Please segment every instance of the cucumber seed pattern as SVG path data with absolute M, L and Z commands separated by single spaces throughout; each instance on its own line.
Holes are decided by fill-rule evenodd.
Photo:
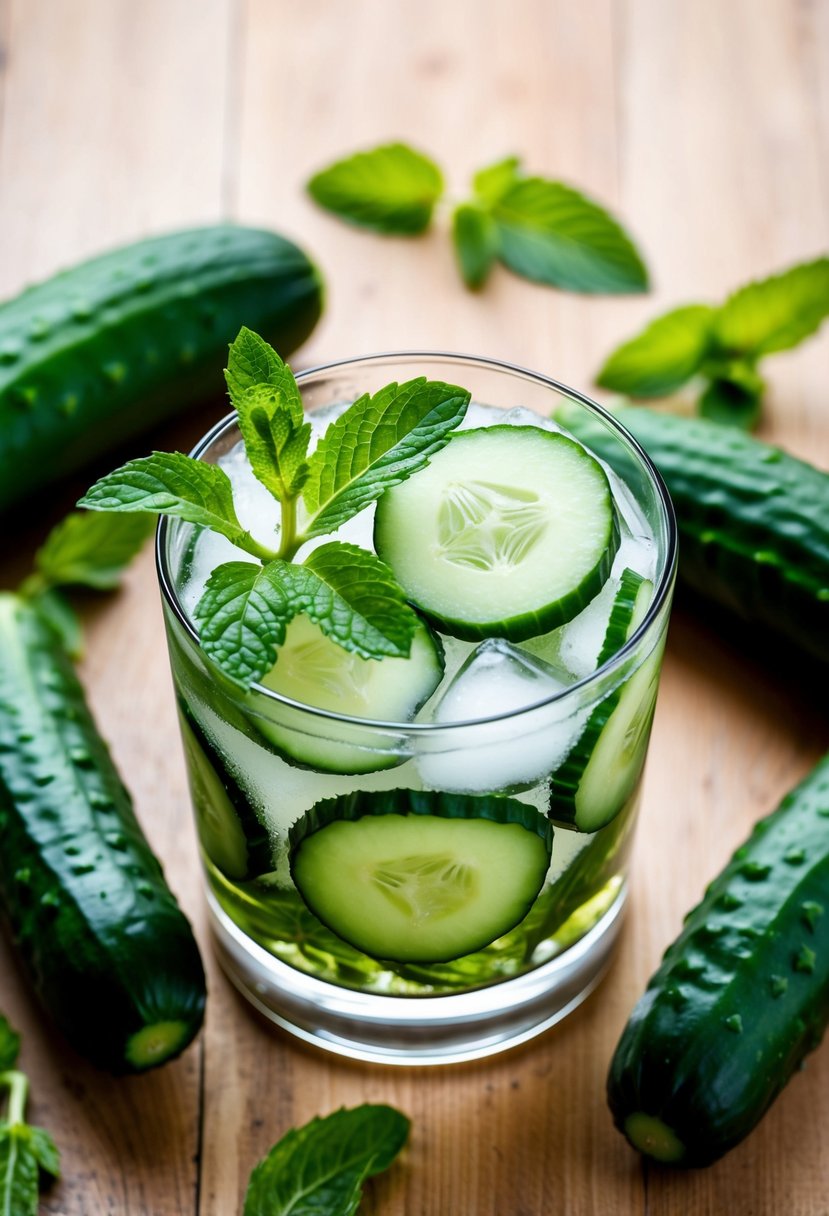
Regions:
M 438 516 L 438 532 L 441 556 L 454 564 L 479 570 L 510 569 L 518 565 L 543 538 L 549 523 L 548 514 L 538 495 L 529 490 L 481 481 L 451 483 L 445 490 Z
M 297 645 L 285 653 L 280 660 L 289 679 L 313 682 L 336 698 L 349 698 L 367 706 L 371 669 L 370 664 L 355 654 L 344 653 L 333 647 L 326 637 L 321 637 Z
M 373 883 L 395 908 L 415 925 L 461 911 L 477 894 L 477 874 L 473 867 L 458 860 L 450 854 L 421 854 L 389 860 L 375 867 L 372 873 Z

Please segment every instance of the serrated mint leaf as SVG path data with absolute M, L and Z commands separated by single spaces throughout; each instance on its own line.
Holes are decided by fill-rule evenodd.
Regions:
M 7 1124 L 0 1125 L 0 1216 L 37 1216 L 39 1201 L 39 1183 L 38 1162 L 30 1141 L 30 1129 L 23 1123 L 17 1123 L 11 1126 Z
M 94 511 L 141 512 L 170 515 L 198 525 L 205 526 L 227 537 L 231 542 L 258 554 L 259 546 L 254 546 L 248 533 L 243 530 L 236 516 L 230 480 L 221 468 L 178 453 L 156 453 L 148 457 L 133 460 L 97 481 L 79 501 L 78 505 Z
M 0 1072 L 6 1072 L 14 1068 L 18 1058 L 20 1046 L 20 1035 L 10 1024 L 4 1015 L 0 1014 Z
M 678 389 L 699 370 L 709 351 L 715 310 L 705 305 L 690 305 L 673 310 L 654 320 L 638 335 L 614 350 L 595 379 L 598 385 L 630 396 L 644 398 L 664 396 Z
M 538 177 L 519 178 L 492 204 L 492 214 L 498 226 L 500 241 L 500 260 L 514 272 L 531 280 L 578 292 L 608 294 L 645 291 L 648 285 L 647 271 L 632 241 L 619 224 L 600 206 L 568 186 Z
M 332 542 L 315 549 L 303 565 L 276 559 L 262 566 L 241 562 L 224 563 L 213 570 L 195 610 L 203 650 L 233 679 L 244 686 L 260 680 L 273 667 L 288 624 L 298 614 L 304 613 L 331 639 L 362 658 L 407 657 L 417 619 L 388 567 L 378 557 L 356 546 Z
M 232 679 L 243 685 L 257 681 L 272 668 L 276 659 L 276 648 L 284 639 L 287 625 L 296 613 L 289 590 L 279 585 L 278 576 L 287 563 L 276 561 L 263 566 L 245 562 L 225 563 L 212 570 L 194 613 L 203 650 Z
M 67 654 L 75 660 L 81 659 L 83 652 L 83 634 L 80 619 L 72 606 L 60 591 L 52 589 L 36 592 L 31 598 L 31 602 L 39 614 L 55 632 Z
M 754 368 L 749 365 L 733 363 L 722 368 L 718 374 L 713 374 L 709 384 L 699 399 L 698 408 L 701 415 L 712 421 L 746 430 L 752 430 L 759 420 L 765 384 Z
M 303 564 L 291 567 L 303 596 L 302 610 L 335 642 L 365 659 L 408 656 L 417 619 L 389 567 L 375 555 L 352 544 L 330 542 L 315 549 Z M 301 583 L 302 574 L 311 574 L 316 582 Z
M 35 556 L 35 568 L 48 586 L 82 585 L 102 590 L 116 588 L 124 571 L 152 533 L 155 523 L 151 515 L 114 515 L 85 511 L 71 513 L 52 530 Z
M 251 1175 L 244 1203 L 243 1216 L 352 1216 L 358 1210 L 364 1181 L 388 1168 L 407 1141 L 410 1125 L 406 1117 L 391 1107 L 378 1105 L 364 1105 L 350 1110 L 342 1109 L 324 1118 L 315 1118 L 303 1127 L 289 1131 L 256 1166 Z
M 777 351 L 789 349 L 817 330 L 829 314 L 829 258 L 823 257 L 812 262 L 795 266 L 782 273 L 746 286 L 731 295 L 719 311 L 715 326 L 715 334 L 718 344 L 725 352 L 756 358 Z
M 29 1127 L 31 1147 L 41 1171 L 53 1178 L 58 1178 L 60 1174 L 60 1154 L 52 1136 L 44 1129 L 33 1126 Z
M 474 291 L 483 286 L 497 257 L 498 249 L 498 231 L 495 222 L 486 210 L 471 204 L 464 204 L 457 207 L 453 213 L 452 234 L 457 261 L 466 286 Z
M 309 459 L 309 474 L 303 489 L 303 499 L 310 518 L 302 529 L 306 538 L 331 533 L 393 486 L 399 484 L 428 463 L 428 458 L 445 445 L 450 435 L 464 417 L 471 394 L 462 388 L 421 377 L 401 385 L 389 384 L 373 396 L 363 395 L 331 424 Z
M 519 178 L 520 166 L 520 159 L 512 155 L 477 172 L 473 178 L 473 188 L 478 198 L 484 205 L 489 206 L 498 201 Z
M 444 190 L 441 171 L 430 158 L 401 143 L 393 143 L 347 157 L 313 176 L 306 187 L 317 203 L 352 223 L 386 234 L 411 235 L 421 233 L 429 226 L 434 206 Z
M 253 331 L 244 327 L 229 348 L 228 366 L 224 374 L 232 403 L 238 408 L 238 401 L 248 390 L 266 385 L 277 393 L 281 404 L 289 414 L 294 424 L 299 427 L 304 421 L 303 405 L 300 392 L 291 369 L 268 343 Z
M 297 424 L 285 405 L 281 393 L 267 384 L 259 384 L 249 388 L 234 398 L 239 426 L 244 442 L 246 454 L 256 477 L 272 494 L 281 500 L 297 495 L 307 477 L 308 468 L 306 458 L 311 432 L 311 424 L 304 422 Z

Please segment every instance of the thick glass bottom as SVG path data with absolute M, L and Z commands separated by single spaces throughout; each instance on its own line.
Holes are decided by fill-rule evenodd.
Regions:
M 351 990 L 322 981 L 274 958 L 239 929 L 209 891 L 207 899 L 216 952 L 222 968 L 239 991 L 266 1017 L 298 1038 L 338 1055 L 378 1063 L 406 1066 L 447 1064 L 489 1056 L 531 1039 L 567 1016 L 593 991 L 607 969 L 622 925 L 628 887 L 623 883 L 615 900 L 590 930 L 566 951 L 535 969 L 505 981 L 457 994 L 415 997 L 384 996 Z

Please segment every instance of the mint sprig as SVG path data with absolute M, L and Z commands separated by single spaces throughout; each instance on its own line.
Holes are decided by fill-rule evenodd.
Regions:
M 37 1216 L 41 1178 L 57 1178 L 60 1173 L 60 1159 L 58 1150 L 50 1134 L 43 1129 L 29 1125 L 24 1118 L 29 1085 L 27 1076 L 16 1068 L 20 1038 L 0 1013 L 0 1096 L 6 1095 L 6 1116 L 0 1119 L 0 1210 L 10 1216 Z
M 457 386 L 420 378 L 361 396 L 330 424 L 314 451 L 308 452 L 311 428 L 304 418 L 300 393 L 291 371 L 265 341 L 245 328 L 230 348 L 226 380 L 253 473 L 280 504 L 280 524 L 271 549 L 254 540 L 237 518 L 231 482 L 221 469 L 174 452 L 131 461 L 95 484 L 80 501 L 91 510 L 167 514 L 219 532 L 257 562 L 231 561 L 214 568 L 194 612 L 204 650 L 233 681 L 246 688 L 273 667 L 290 621 L 303 613 L 343 649 L 367 659 L 408 656 L 417 618 L 388 567 L 374 554 L 354 545 L 333 541 L 313 549 L 302 562 L 295 559 L 305 543 L 334 532 L 390 488 L 417 472 L 447 441 L 464 416 L 471 394 Z
M 415 235 L 428 229 L 435 204 L 443 192 L 443 179 L 439 168 L 429 157 L 401 143 L 392 143 L 347 157 L 314 175 L 307 184 L 308 191 L 317 203 L 352 223 L 384 234 Z
M 348 1216 L 358 1211 L 364 1183 L 370 1178 L 388 1169 L 408 1139 L 410 1122 L 403 1114 L 389 1106 L 365 1104 L 352 1109 L 341 1109 L 324 1118 L 315 1118 L 301 1128 L 290 1130 L 255 1167 L 251 1174 L 244 1202 L 243 1216 Z
M 641 400 L 669 396 L 693 380 L 699 379 L 698 410 L 703 416 L 750 430 L 759 419 L 765 385 L 757 365 L 766 355 L 791 348 L 815 332 L 829 314 L 829 258 L 823 257 L 746 286 L 732 293 L 721 306 L 691 305 L 672 310 L 652 321 L 643 331 L 613 351 L 595 378 L 598 385 Z
M 608 211 L 567 184 L 542 177 L 524 175 L 517 157 L 509 157 L 478 171 L 473 178 L 473 197 L 457 201 L 452 208 L 452 237 L 461 275 L 470 290 L 482 288 L 496 260 L 524 278 L 562 289 L 588 293 L 642 292 L 648 288 L 647 268 L 630 237 Z M 308 183 L 309 193 L 319 204 L 344 219 L 386 234 L 414 235 L 427 230 L 444 189 L 440 169 L 427 157 L 399 143 L 357 153 L 316 174 Z

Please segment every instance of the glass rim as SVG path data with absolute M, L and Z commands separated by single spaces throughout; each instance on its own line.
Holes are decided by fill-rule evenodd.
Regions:
M 356 364 L 379 364 L 422 360 L 479 366 L 528 380 L 573 400 L 598 417 L 630 447 L 656 488 L 666 533 L 666 549 L 664 566 L 645 616 L 629 639 L 611 658 L 581 679 L 540 701 L 495 715 L 453 722 L 400 722 L 354 716 L 313 706 L 290 698 L 254 681 L 248 690 L 275 703 L 322 720 L 350 724 L 361 729 L 426 734 L 438 734 L 516 718 L 574 697 L 622 666 L 637 646 L 663 608 L 673 585 L 677 562 L 677 526 L 673 504 L 662 476 L 638 441 L 611 412 L 584 394 L 542 373 L 497 358 L 453 352 L 415 349 L 382 352 L 350 357 L 314 365 L 295 374 L 298 385 L 314 377 Z M 157 574 L 163 597 L 210 669 L 216 665 L 202 649 L 197 631 L 181 605 L 168 564 L 167 542 L 173 517 L 161 515 L 156 532 L 155 550 Z M 197 460 L 236 423 L 236 412 L 232 410 L 213 425 L 187 454 Z

